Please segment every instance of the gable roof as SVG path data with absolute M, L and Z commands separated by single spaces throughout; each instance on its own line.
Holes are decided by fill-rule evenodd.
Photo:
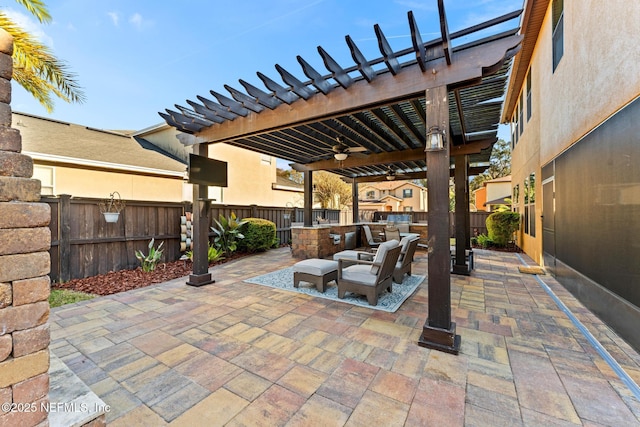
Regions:
M 491 183 L 500 183 L 511 182 L 512 180 L 511 175 L 507 175 L 509 176 L 500 177 L 485 181 L 483 182 L 484 186 Z
M 380 190 L 393 190 L 397 189 L 406 185 L 410 185 L 419 189 L 427 191 L 427 188 L 409 181 L 403 181 L 393 180 L 395 181 L 390 181 L 370 182 L 363 186 L 361 191 L 367 188 L 367 187 L 371 187 Z
M 19 112 L 13 112 L 13 127 L 19 130 L 22 138 L 22 150 L 36 160 L 57 163 L 63 163 L 76 165 L 89 168 L 106 169 L 114 169 L 144 174 L 182 177 L 186 168 L 184 164 L 178 161 L 151 149 L 146 149 L 133 138 L 122 133 L 92 128 L 75 124 L 50 119 Z

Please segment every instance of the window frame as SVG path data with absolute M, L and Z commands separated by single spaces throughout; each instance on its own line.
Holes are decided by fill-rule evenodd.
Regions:
M 564 54 L 564 0 L 552 0 L 552 59 L 553 73 L 556 70 Z

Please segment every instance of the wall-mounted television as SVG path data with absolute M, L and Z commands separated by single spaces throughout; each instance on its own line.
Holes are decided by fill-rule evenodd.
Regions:
M 198 184 L 210 186 L 227 187 L 227 162 L 213 159 L 206 157 L 193 154 L 189 154 L 188 177 L 188 182 L 194 184 Z

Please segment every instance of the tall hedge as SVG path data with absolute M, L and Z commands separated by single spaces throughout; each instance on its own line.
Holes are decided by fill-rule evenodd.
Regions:
M 243 227 L 242 231 L 244 238 L 239 243 L 239 249 L 248 252 L 256 252 L 265 251 L 275 246 L 276 242 L 276 225 L 271 221 L 259 218 L 245 218 L 246 223 Z
M 497 246 L 506 246 L 508 242 L 512 239 L 513 233 L 519 229 L 520 219 L 520 213 L 506 211 L 504 212 L 495 212 L 488 216 L 486 220 L 486 224 L 489 239 Z

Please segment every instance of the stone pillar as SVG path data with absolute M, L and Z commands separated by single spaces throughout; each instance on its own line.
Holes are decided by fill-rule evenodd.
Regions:
M 49 349 L 50 338 L 48 321 L 49 311 L 48 297 L 50 290 L 50 259 L 48 251 L 51 239 L 49 228 L 50 208 L 46 203 L 40 203 L 40 181 L 31 178 L 33 171 L 33 160 L 28 156 L 21 154 L 21 137 L 18 130 L 11 128 L 11 89 L 13 40 L 9 34 L 0 28 L 0 404 L 13 404 L 12 410 L 7 411 L 4 405 L 0 411 L 0 425 L 27 426 L 47 424 Z

